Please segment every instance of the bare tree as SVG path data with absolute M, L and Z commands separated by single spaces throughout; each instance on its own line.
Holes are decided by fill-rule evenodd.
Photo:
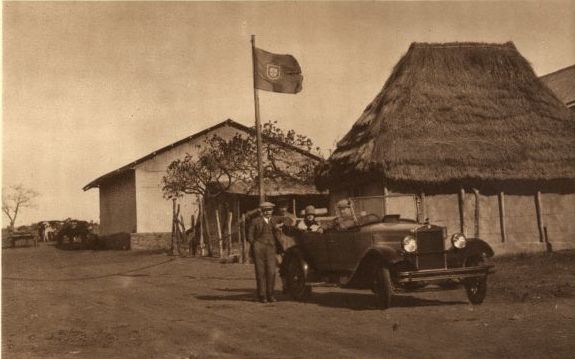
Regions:
M 9 227 L 12 231 L 17 218 L 22 208 L 28 208 L 34 206 L 34 200 L 39 194 L 34 189 L 27 188 L 20 184 L 18 185 L 14 185 L 7 187 L 3 187 L 2 192 L 2 210 L 9 220 Z

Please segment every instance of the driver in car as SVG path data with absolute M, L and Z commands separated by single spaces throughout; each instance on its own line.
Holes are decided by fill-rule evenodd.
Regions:
M 336 230 L 344 230 L 357 225 L 357 221 L 356 221 L 350 201 L 346 199 L 338 201 L 337 206 L 338 215 L 335 220 L 334 226 Z

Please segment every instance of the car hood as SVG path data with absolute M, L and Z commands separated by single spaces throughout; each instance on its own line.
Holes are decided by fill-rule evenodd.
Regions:
M 416 230 L 421 227 L 424 227 L 424 225 L 419 223 L 398 223 L 379 223 L 371 224 L 361 227 L 360 232 L 378 232 L 382 231 L 390 233 L 396 232 L 407 233 L 412 232 Z

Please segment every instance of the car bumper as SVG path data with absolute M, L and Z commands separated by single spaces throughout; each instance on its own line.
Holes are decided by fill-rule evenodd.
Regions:
M 404 283 L 424 281 L 432 281 L 452 279 L 458 279 L 480 277 L 486 276 L 489 274 L 494 273 L 493 265 L 480 265 L 482 266 L 441 269 L 433 269 L 413 271 L 397 272 L 397 283 Z

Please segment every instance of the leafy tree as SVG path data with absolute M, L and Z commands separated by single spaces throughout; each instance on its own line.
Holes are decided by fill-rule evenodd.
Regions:
M 213 197 L 228 190 L 234 183 L 242 183 L 247 190 L 253 191 L 258 184 L 257 151 L 255 129 L 253 135 L 247 135 L 238 133 L 230 139 L 225 139 L 217 135 L 211 136 L 198 146 L 198 155 L 187 154 L 184 158 L 173 161 L 168 167 L 167 172 L 163 179 L 163 191 L 166 198 L 178 197 L 184 194 L 194 194 L 202 196 Z M 264 179 L 274 182 L 278 181 L 301 184 L 313 184 L 314 171 L 319 161 L 314 161 L 306 157 L 294 156 L 291 146 L 310 152 L 314 150 L 312 140 L 306 136 L 297 134 L 294 130 L 285 131 L 277 127 L 277 122 L 267 122 L 262 127 L 263 144 L 262 149 Z M 319 148 L 315 147 L 315 152 L 319 154 Z
M 20 184 L 7 187 L 2 189 L 2 210 L 9 220 L 9 227 L 12 231 L 18 215 L 23 208 L 33 207 L 35 198 L 39 195 L 35 190 L 26 188 Z

